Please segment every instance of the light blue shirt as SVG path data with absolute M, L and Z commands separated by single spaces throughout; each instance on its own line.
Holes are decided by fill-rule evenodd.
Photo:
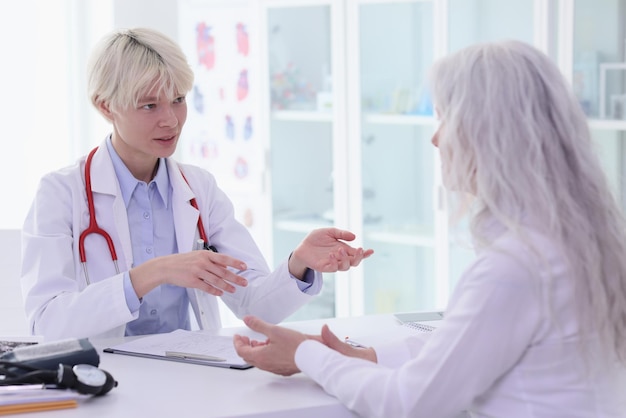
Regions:
M 160 159 L 157 172 L 153 180 L 148 184 L 135 178 L 112 147 L 110 135 L 106 142 L 118 180 L 127 211 L 133 255 L 133 268 L 155 257 L 178 253 L 175 235 L 175 227 L 171 201 L 172 191 L 165 159 Z M 130 280 L 129 272 L 125 272 L 123 281 L 126 301 L 129 310 L 134 313 L 140 311 L 137 319 L 128 323 L 125 332 L 127 336 L 170 332 L 176 329 L 190 329 L 189 301 L 186 289 L 175 285 L 162 285 L 152 290 L 140 300 L 137 296 Z M 291 275 L 303 293 L 308 293 L 315 280 L 315 273 L 308 268 L 302 281 Z
M 149 184 L 135 179 L 114 149 L 109 136 L 107 145 L 121 189 L 127 212 L 133 255 L 133 266 L 137 266 L 153 258 L 178 252 L 175 236 L 175 231 L 171 201 L 171 188 L 165 160 L 160 158 L 158 170 L 154 179 Z M 190 329 L 189 310 L 189 302 L 186 289 L 175 285 L 162 285 L 154 289 L 139 300 L 130 281 L 129 273 L 124 273 L 124 286 L 127 305 L 133 314 L 139 310 L 139 317 L 135 320 L 127 323 L 125 335 L 138 335 L 169 332 L 179 328 Z

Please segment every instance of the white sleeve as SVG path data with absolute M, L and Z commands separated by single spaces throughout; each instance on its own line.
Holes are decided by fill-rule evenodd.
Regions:
M 421 349 L 412 338 L 406 339 L 396 351 L 404 358 L 414 355 L 400 367 L 392 368 L 358 359 L 345 357 L 317 342 L 309 340 L 301 344 L 296 353 L 295 361 L 299 368 L 349 408 L 364 416 L 375 417 L 409 416 L 448 417 L 467 409 L 475 398 L 483 393 L 501 376 L 514 366 L 525 350 L 539 326 L 540 299 L 528 271 L 513 259 L 502 254 L 491 254 L 490 257 L 479 259 L 468 271 L 460 281 L 453 299 L 440 326 L 431 333 Z
M 377 363 L 383 366 L 391 368 L 400 367 L 412 358 L 416 357 L 428 340 L 431 334 L 423 332 L 416 332 L 415 335 L 405 338 L 401 341 L 394 341 L 387 343 L 372 346 L 376 352 L 377 358 Z
M 106 257 L 91 257 L 90 262 L 93 267 L 99 266 L 102 258 L 106 258 L 105 263 L 111 272 L 102 270 L 102 276 L 87 287 L 84 283 L 82 271 L 76 271 L 77 233 L 81 212 L 76 202 L 84 200 L 81 193 L 85 191 L 71 186 L 81 178 L 75 174 L 57 173 L 43 177 L 22 229 L 22 268 L 21 281 L 25 310 L 32 334 L 43 335 L 46 339 L 77 338 L 110 335 L 123 335 L 123 328 L 127 322 L 137 318 L 138 314 L 130 312 L 125 300 L 123 284 L 123 273 L 116 274 L 103 240 L 95 240 L 97 245 L 102 245 L 102 250 L 93 254 L 106 254 Z
M 186 168 L 191 182 L 191 175 L 197 175 L 199 179 L 192 183 L 197 190 L 206 189 L 206 196 L 201 199 L 199 206 L 204 210 L 203 217 L 210 243 L 216 246 L 219 252 L 243 260 L 249 268 L 239 274 L 248 280 L 248 286 L 237 288 L 235 292 L 222 294 L 222 300 L 237 317 L 241 318 L 246 315 L 254 315 L 272 323 L 279 323 L 309 301 L 319 293 L 323 284 L 322 273 L 314 272 L 311 286 L 306 293 L 301 291 L 295 278 L 290 275 L 286 258 L 274 271 L 270 271 L 268 264 L 247 228 L 236 219 L 232 202 L 228 197 L 217 185 L 214 178 L 204 170 Z

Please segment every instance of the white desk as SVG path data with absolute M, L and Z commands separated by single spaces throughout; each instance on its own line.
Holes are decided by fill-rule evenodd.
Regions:
M 110 372 L 120 385 L 103 397 L 87 399 L 74 409 L 23 414 L 19 414 L 19 418 L 130 417 L 171 418 L 176 416 L 193 417 L 231 417 L 280 418 L 357 417 L 303 374 L 283 377 L 254 368 L 246 370 L 236 370 L 135 357 L 117 354 L 102 353 L 103 348 L 123 342 L 123 339 L 113 340 L 92 341 L 100 353 L 100 368 Z M 364 317 L 308 321 L 284 324 L 310 334 L 319 334 L 322 324 L 327 323 L 340 338 L 348 336 L 356 339 L 377 334 L 398 336 L 408 328 L 400 326 L 392 315 L 377 315 Z M 248 328 L 223 328 L 221 335 L 245 334 L 255 336 Z

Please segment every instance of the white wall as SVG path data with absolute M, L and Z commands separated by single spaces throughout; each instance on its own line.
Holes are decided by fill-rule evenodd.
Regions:
M 87 52 L 98 37 L 111 27 L 110 12 L 110 2 L 106 0 L 22 0 L 18 2 L 1 2 L 0 7 L 0 45 L 3 56 L 3 75 L 0 79 L 0 88 L 4 95 L 0 105 L 4 151 L 0 155 L 0 194 L 5 202 L 0 212 L 0 229 L 20 228 L 41 176 L 50 171 L 71 163 L 85 148 L 75 144 L 84 141 L 86 129 L 91 121 L 89 105 L 85 93 L 85 67 Z
M 0 254 L 2 254 L 2 258 L 0 258 L 0 338 L 8 336 L 21 336 L 29 334 L 26 318 L 23 306 L 19 277 L 20 267 L 20 230 L 16 229 L 10 230 L 0 230 Z
M 23 310 L 19 278 L 20 260 L 19 232 L 41 177 L 48 172 L 72 163 L 90 144 L 86 134 L 93 125 L 102 124 L 104 120 L 93 111 L 86 97 L 86 80 L 85 69 L 88 52 L 96 41 L 112 26 L 112 0 L 22 0 L 18 2 L 0 2 L 0 46 L 3 56 L 3 67 L 0 88 L 4 95 L 0 105 L 4 151 L 0 153 L 0 193 L 3 203 L 0 214 L 0 335 L 26 334 L 26 323 Z
M 114 0 L 114 24 L 116 28 L 150 27 L 159 30 L 176 41 L 178 38 L 178 0 Z
M 0 103 L 4 152 L 0 153 L 0 193 L 7 204 L 1 205 L 0 228 L 15 228 L 21 226 L 29 201 L 23 196 L 32 196 L 39 178 L 44 173 L 58 166 L 59 162 L 67 162 L 70 150 L 66 107 L 68 89 L 64 62 L 67 56 L 65 45 L 66 21 L 57 0 L 49 1 L 26 0 L 18 2 L 3 2 L 0 8 L 0 38 L 2 43 L 3 65 L 3 75 L 0 79 L 0 88 L 4 96 Z

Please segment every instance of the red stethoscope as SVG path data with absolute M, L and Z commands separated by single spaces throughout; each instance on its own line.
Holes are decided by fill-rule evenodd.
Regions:
M 91 185 L 91 177 L 90 173 L 93 156 L 99 147 L 95 147 L 88 155 L 85 164 L 85 184 L 88 207 L 89 219 L 89 226 L 80 234 L 79 241 L 79 254 L 80 260 L 84 273 L 87 284 L 90 284 L 86 263 L 85 243 L 85 238 L 89 235 L 93 233 L 100 235 L 106 240 L 109 251 L 117 273 L 119 274 L 118 260 L 114 244 L 109 234 L 103 229 L 99 227 L 96 218 L 96 214 Z M 214 248 L 208 246 L 208 242 L 201 216 L 199 215 L 197 224 L 199 233 L 206 249 L 210 249 L 214 250 Z M 190 200 L 190 205 L 199 211 L 195 197 Z M 189 184 L 181 169 L 181 174 L 189 186 Z

